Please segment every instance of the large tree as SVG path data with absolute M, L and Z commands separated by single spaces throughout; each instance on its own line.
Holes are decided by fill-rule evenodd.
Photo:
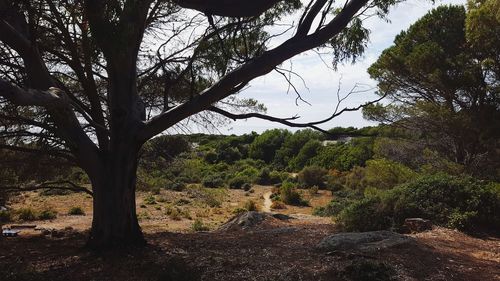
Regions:
M 464 166 L 467 172 L 486 177 L 498 177 L 498 165 L 500 141 L 500 81 L 499 33 L 500 27 L 498 1 L 469 1 L 469 12 L 462 6 L 442 6 L 434 9 L 396 37 L 393 46 L 385 50 L 379 58 L 369 69 L 370 76 L 377 80 L 380 93 L 388 96 L 392 103 L 385 106 L 378 104 L 365 109 L 365 115 L 375 120 L 392 122 L 409 130 L 421 140 L 425 139 L 431 147 L 449 159 Z
M 2 148 L 21 148 L 24 144 L 36 142 L 44 152 L 62 156 L 80 166 L 91 180 L 93 195 L 93 218 L 89 241 L 91 247 L 109 247 L 126 244 L 142 244 L 144 239 L 136 217 L 135 192 L 138 151 L 146 141 L 188 119 L 195 122 L 213 121 L 213 113 L 234 119 L 255 117 L 299 127 L 313 127 L 331 119 L 343 111 L 335 112 L 330 118 L 314 123 L 293 123 L 293 118 L 281 119 L 255 112 L 233 112 L 243 104 L 259 110 L 254 101 L 241 101 L 234 97 L 251 81 L 276 69 L 284 62 L 299 54 L 315 48 L 329 48 L 335 56 L 334 63 L 357 58 L 365 48 L 369 32 L 362 26 L 363 20 L 373 15 L 384 17 L 395 0 L 352 0 L 336 3 L 331 0 L 293 1 L 271 0 L 56 0 L 0 0 L 0 117 L 2 121 Z M 272 26 L 286 15 L 296 15 L 296 20 L 283 32 L 271 33 Z

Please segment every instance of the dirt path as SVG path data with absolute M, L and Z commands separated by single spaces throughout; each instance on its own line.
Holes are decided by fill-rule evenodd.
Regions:
M 267 192 L 263 195 L 264 199 L 264 202 L 262 211 L 265 212 L 271 212 L 272 201 L 271 198 L 272 192 L 270 191 L 268 192 Z

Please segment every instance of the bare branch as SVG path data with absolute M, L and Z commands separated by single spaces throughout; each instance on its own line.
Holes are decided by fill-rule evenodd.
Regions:
M 70 181 L 65 180 L 63 181 L 52 181 L 44 182 L 39 184 L 23 186 L 0 186 L 0 190 L 8 192 L 20 192 L 33 191 L 43 189 L 53 189 L 68 190 L 78 192 L 83 192 L 93 196 L 93 192 L 85 187 L 78 185 Z M 65 184 L 66 186 L 61 186 Z

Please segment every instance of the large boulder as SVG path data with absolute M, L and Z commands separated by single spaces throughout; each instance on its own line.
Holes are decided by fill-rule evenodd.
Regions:
M 280 221 L 285 221 L 292 218 L 285 215 L 281 215 L 252 211 L 248 211 L 236 215 L 221 226 L 219 227 L 219 231 L 224 231 L 247 230 L 254 229 L 261 227 L 264 222 L 272 224 L 279 224 Z
M 389 231 L 371 231 L 369 232 L 358 232 L 340 233 L 328 236 L 321 241 L 317 246 L 318 250 L 327 252 L 342 251 L 349 251 L 351 250 L 356 251 L 371 252 L 400 245 L 407 244 L 413 241 L 413 239 L 407 236 Z

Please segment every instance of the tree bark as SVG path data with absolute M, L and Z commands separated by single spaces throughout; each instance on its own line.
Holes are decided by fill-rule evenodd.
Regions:
M 123 147 L 114 153 L 110 153 L 105 159 L 104 168 L 96 178 L 91 179 L 92 183 L 94 196 L 93 201 L 93 216 L 92 227 L 87 245 L 92 249 L 99 250 L 114 249 L 122 247 L 141 246 L 146 244 L 140 227 L 138 223 L 136 212 L 135 198 L 137 158 L 136 148 L 130 146 L 127 150 Z

